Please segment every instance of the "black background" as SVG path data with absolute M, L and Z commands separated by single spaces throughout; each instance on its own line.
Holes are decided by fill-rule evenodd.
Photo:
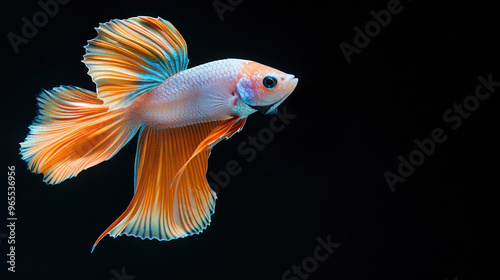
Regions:
M 402 1 L 403 10 L 348 64 L 339 47 L 340 42 L 353 43 L 354 27 L 363 28 L 372 18 L 369 11 L 386 9 L 388 1 L 243 1 L 220 20 L 211 1 L 93 1 L 71 0 L 15 54 L 7 38 L 9 32 L 20 34 L 23 17 L 31 18 L 40 8 L 35 0 L 3 3 L 2 70 L 2 166 L 5 176 L 1 202 L 2 224 L 5 220 L 7 166 L 16 166 L 16 273 L 7 272 L 7 239 L 1 239 L 1 279 L 113 279 L 113 270 L 144 279 L 281 279 L 284 272 L 313 254 L 318 237 L 342 244 L 309 275 L 307 279 L 486 279 L 489 269 L 497 262 L 496 239 L 489 237 L 498 222 L 498 202 L 500 142 L 500 90 L 493 94 L 455 131 L 442 119 L 445 111 L 474 93 L 479 75 L 500 81 L 497 6 L 474 1 Z M 125 209 L 133 194 L 133 166 L 137 136 L 112 159 L 56 186 L 44 185 L 41 175 L 30 174 L 17 152 L 36 113 L 36 93 L 64 84 L 96 90 L 81 59 L 86 41 L 96 36 L 94 27 L 111 19 L 123 19 L 139 15 L 160 16 L 174 24 L 185 38 L 189 49 L 190 67 L 223 58 L 244 58 L 260 62 L 298 76 L 299 83 L 295 91 L 280 108 L 296 116 L 250 163 L 237 149 L 238 145 L 268 126 L 273 116 L 252 115 L 241 132 L 215 147 L 209 162 L 209 171 L 222 171 L 229 160 L 237 160 L 243 170 L 219 194 L 211 225 L 200 235 L 167 242 L 149 241 L 130 237 L 104 238 L 94 252 L 90 253 L 93 242 Z M 399 154 L 405 157 L 415 148 L 414 140 L 430 137 L 432 129 L 443 127 L 448 137 L 405 182 L 396 184 L 396 191 L 392 193 L 383 175 L 385 171 L 397 172 Z M 2 225 L 0 234 L 8 230 Z

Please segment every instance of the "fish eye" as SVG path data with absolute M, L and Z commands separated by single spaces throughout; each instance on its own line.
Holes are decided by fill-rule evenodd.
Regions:
M 275 77 L 271 76 L 267 76 L 263 78 L 263 84 L 266 88 L 270 89 L 274 88 L 277 84 L 277 79 Z

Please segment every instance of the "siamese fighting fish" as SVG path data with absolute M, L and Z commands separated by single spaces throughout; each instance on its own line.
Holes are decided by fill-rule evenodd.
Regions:
M 124 20 L 113 20 L 96 27 L 98 35 L 85 46 L 84 63 L 96 87 L 96 92 L 73 86 L 61 86 L 41 92 L 37 98 L 39 111 L 24 142 L 20 143 L 20 153 L 33 173 L 42 173 L 47 184 L 58 184 L 87 169 L 111 158 L 138 133 L 139 135 L 135 160 L 134 183 L 134 195 L 126 210 L 100 235 L 92 248 L 107 234 L 113 237 L 124 235 L 166 241 L 201 233 L 209 225 L 215 206 L 216 194 L 209 186 L 206 177 L 209 154 L 214 145 L 241 130 L 248 116 L 259 111 L 269 115 L 295 90 L 298 80 L 292 75 L 253 61 L 241 59 L 225 59 L 213 61 L 188 69 L 187 46 L 182 36 L 171 23 L 161 18 L 135 17 Z

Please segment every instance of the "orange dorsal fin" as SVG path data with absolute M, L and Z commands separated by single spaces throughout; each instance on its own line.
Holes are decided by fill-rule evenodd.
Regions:
M 108 233 L 113 237 L 124 235 L 139 237 L 145 239 L 170 240 L 200 233 L 208 226 L 215 207 L 216 194 L 211 189 L 207 182 L 206 175 L 209 155 L 212 147 L 223 138 L 227 138 L 241 129 L 245 121 L 244 119 L 234 118 L 229 120 L 204 123 L 175 128 L 162 129 L 150 127 L 145 127 L 141 129 L 135 164 L 135 192 L 131 202 L 123 214 L 102 233 L 97 240 L 93 247 Z M 170 187 L 175 177 L 177 182 L 174 187 Z M 184 170 L 179 174 L 180 169 Z
M 187 68 L 188 63 L 186 43 L 181 35 L 171 23 L 161 18 L 141 17 L 135 17 L 123 20 L 115 20 L 102 24 L 97 28 L 98 36 L 88 42 L 83 61 L 89 69 L 89 74 L 97 86 L 98 97 L 112 110 L 128 106 L 135 98 L 159 85 L 169 77 Z

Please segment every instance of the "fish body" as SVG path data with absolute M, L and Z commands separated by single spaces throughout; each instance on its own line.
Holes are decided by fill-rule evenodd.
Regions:
M 236 59 L 225 59 L 207 63 L 182 71 L 169 78 L 159 86 L 136 102 L 133 111 L 138 112 L 135 116 L 139 121 L 145 124 L 157 127 L 174 127 L 219 120 L 224 120 L 234 116 L 233 109 L 237 98 L 234 94 L 235 87 L 240 70 L 248 61 Z
M 137 100 L 131 110 L 138 122 L 151 126 L 165 128 L 182 126 L 213 121 L 224 120 L 235 117 L 245 117 L 257 111 L 243 102 L 237 88 L 239 80 L 255 75 L 258 82 L 264 77 L 261 72 L 268 74 L 272 71 L 275 75 L 287 80 L 290 93 L 297 83 L 293 75 L 286 74 L 252 61 L 240 59 L 224 59 L 207 63 L 182 71 L 167 79 L 159 86 Z
M 97 27 L 98 36 L 88 42 L 83 60 L 97 88 L 96 93 L 74 86 L 62 86 L 49 90 L 45 90 L 38 96 L 39 114 L 35 119 L 25 140 L 21 143 L 20 153 L 32 172 L 44 174 L 44 181 L 48 184 L 58 184 L 87 169 L 111 158 L 138 133 L 139 137 L 136 154 L 134 178 L 134 195 L 128 207 L 99 237 L 92 248 L 107 234 L 113 237 L 123 235 L 165 241 L 201 233 L 208 225 L 215 208 L 216 195 L 206 181 L 207 162 L 212 147 L 242 129 L 248 116 L 256 112 L 271 113 L 290 95 L 297 85 L 298 79 L 292 75 L 253 61 L 241 59 L 223 59 L 207 63 L 188 69 L 187 47 L 183 38 L 171 23 L 160 18 L 136 17 L 125 20 L 114 20 Z

